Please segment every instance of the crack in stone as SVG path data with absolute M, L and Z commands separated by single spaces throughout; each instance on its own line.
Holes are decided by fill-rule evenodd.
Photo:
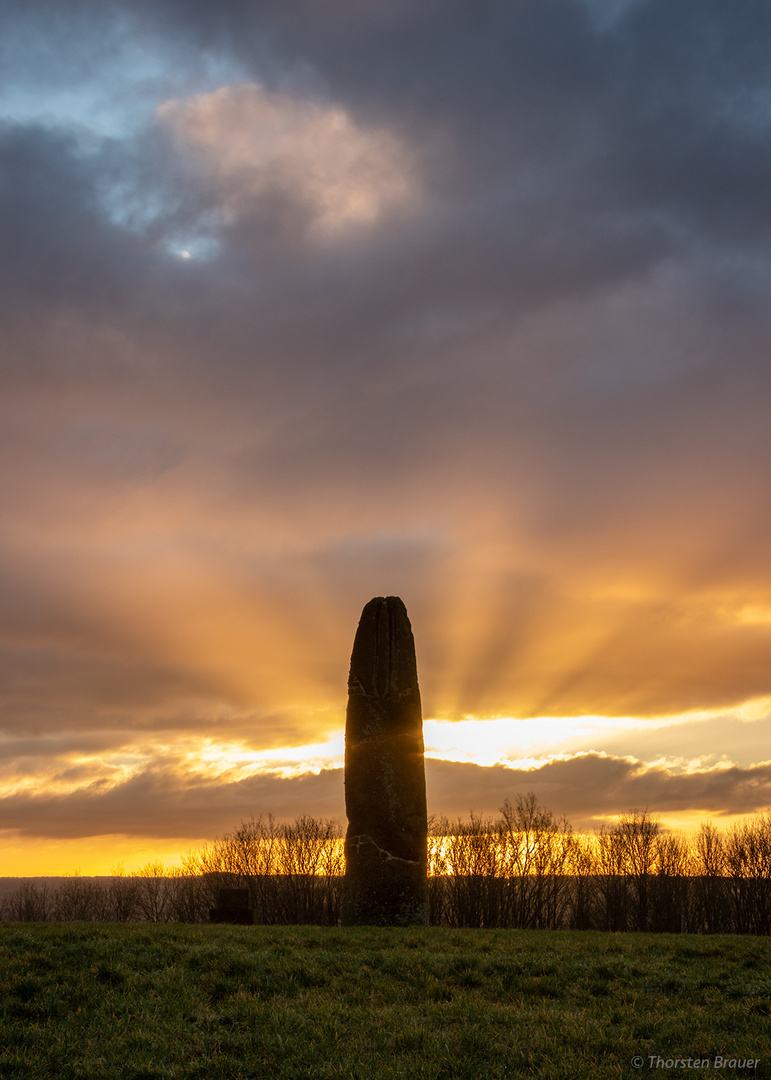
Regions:
M 378 846 L 370 836 L 366 834 L 347 838 L 346 845 L 355 845 L 355 853 L 357 857 L 360 853 L 360 850 L 363 845 L 370 844 L 377 850 L 384 862 L 392 861 L 396 861 L 412 865 L 418 865 L 417 860 L 411 860 L 396 856 Z

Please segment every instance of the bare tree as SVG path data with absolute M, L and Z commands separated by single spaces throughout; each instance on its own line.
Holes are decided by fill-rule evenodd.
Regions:
M 199 923 L 208 921 L 208 891 L 204 879 L 199 875 L 190 872 L 184 864 L 167 872 L 166 881 L 169 899 L 169 921 L 188 923 Z
M 569 926 L 575 929 L 589 929 L 596 927 L 598 915 L 598 899 L 596 845 L 594 837 L 582 835 L 574 835 L 570 862 L 571 874 L 571 884 Z
M 472 810 L 469 821 L 444 822 L 445 833 L 441 849 L 442 866 L 445 872 L 444 883 L 444 916 L 449 925 L 461 927 L 501 926 L 503 885 L 500 856 L 499 825 L 496 820 L 479 817 Z
M 283 921 L 290 923 L 323 923 L 336 922 L 339 915 L 339 905 L 330 892 L 330 871 L 341 870 L 340 840 L 341 826 L 331 819 L 325 821 L 304 815 L 281 827 L 278 848 L 277 866 L 282 878 L 282 895 Z
M 728 900 L 725 877 L 726 871 L 726 855 L 723 837 L 719 830 L 710 822 L 702 822 L 694 839 L 693 846 L 694 897 L 695 919 L 699 929 L 706 933 L 716 933 L 725 932 L 730 929 L 730 918 L 728 910 Z
M 558 820 L 550 810 L 540 805 L 533 791 L 517 796 L 513 805 L 507 799 L 501 810 L 500 838 L 508 884 L 508 923 L 513 926 L 542 928 L 562 926 L 570 901 L 570 867 L 574 844 L 571 826 L 564 817 Z
M 47 921 L 49 917 L 49 891 L 47 885 L 25 881 L 4 901 L 2 909 L 3 918 L 10 921 L 29 922 L 38 922 Z
M 172 908 L 168 874 L 164 864 L 158 861 L 151 861 L 134 873 L 137 884 L 137 906 L 145 921 L 156 923 L 171 922 Z
M 771 812 L 748 820 L 723 833 L 706 821 L 690 841 L 675 833 L 665 833 L 647 811 L 630 811 L 592 836 L 576 835 L 566 818 L 558 818 L 530 792 L 505 802 L 498 818 L 475 815 L 451 822 L 445 817 L 430 820 L 428 850 L 431 923 L 472 927 L 497 926 L 586 929 L 771 933 Z M 183 856 L 181 868 L 170 870 L 155 861 L 130 874 L 116 866 L 107 885 L 75 875 L 51 892 L 46 883 L 25 880 L 0 906 L 0 917 L 14 921 L 85 920 L 206 922 L 222 888 L 247 888 L 258 922 L 335 924 L 340 921 L 344 864 L 342 830 L 337 822 L 303 815 L 288 823 L 278 824 L 270 814 L 248 819 L 219 839 Z
M 133 921 L 139 918 L 139 885 L 135 875 L 127 876 L 122 865 L 112 867 L 112 875 L 107 888 L 108 910 L 108 917 L 110 921 L 123 922 Z
M 735 932 L 742 933 L 768 934 L 771 929 L 771 814 L 765 814 L 745 823 L 732 826 L 724 839 L 725 863 L 728 880 L 728 888 Z
M 343 870 L 341 827 L 337 821 L 316 819 L 306 814 L 287 824 L 277 824 L 272 815 L 261 815 L 241 822 L 240 826 L 216 841 L 188 854 L 183 861 L 183 873 L 200 877 L 203 881 L 202 896 L 206 909 L 217 906 L 219 890 L 223 888 L 247 888 L 256 921 L 266 924 L 286 922 L 312 922 L 335 923 L 339 922 L 342 897 L 341 877 Z
M 649 928 L 656 931 L 671 932 L 684 932 L 689 928 L 691 907 L 691 888 L 693 865 L 692 851 L 684 838 L 676 833 L 658 834 L 655 843 L 655 874 L 650 883 L 650 897 Z
M 621 840 L 626 872 L 630 881 L 632 896 L 632 929 L 646 931 L 649 927 L 651 892 L 650 888 L 651 878 L 656 869 L 657 849 L 657 841 L 660 830 L 660 822 L 651 818 L 647 810 L 641 811 L 636 810 L 621 815 L 616 827 Z
M 428 886 L 430 921 L 432 925 L 440 925 L 447 922 L 447 914 L 445 910 L 445 884 L 448 872 L 448 864 L 446 855 L 447 841 L 451 826 L 445 816 L 430 815 L 428 821 L 427 862 L 428 870 Z
M 107 890 L 98 882 L 75 875 L 61 883 L 52 896 L 52 918 L 57 921 L 106 921 L 109 913 L 109 900 Z
M 614 825 L 602 828 L 598 838 L 598 851 L 601 874 L 604 880 L 601 887 L 605 900 L 607 929 L 632 929 L 644 931 L 648 929 L 651 899 L 651 878 L 656 869 L 657 841 L 661 824 L 649 816 L 647 809 L 642 812 L 635 810 L 622 814 Z
M 623 838 L 616 827 L 603 825 L 596 837 L 596 857 L 599 929 L 610 931 L 623 931 L 628 929 L 629 915 L 629 884 L 626 872 L 626 862 Z

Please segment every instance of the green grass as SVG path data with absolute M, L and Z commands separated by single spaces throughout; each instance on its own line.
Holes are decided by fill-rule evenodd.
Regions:
M 771 940 L 755 938 L 474 930 L 63 924 L 0 924 L 0 1076 L 4 1078 L 147 1080 L 151 1078 L 309 1078 L 370 1080 L 464 1078 L 480 1080 L 526 1076 L 576 1080 L 649 1074 L 649 1057 L 712 1059 L 709 1075 L 771 1075 Z M 753 1071 L 713 1068 L 715 1056 L 762 1059 Z M 694 1072 L 681 1068 L 655 1070 L 659 1076 Z M 629 1063 L 636 1054 L 646 1059 L 638 1072 Z

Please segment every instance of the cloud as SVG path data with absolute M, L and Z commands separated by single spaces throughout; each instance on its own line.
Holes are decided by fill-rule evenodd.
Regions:
M 608 8 L 565 0 L 428 4 L 272 3 L 108 5 L 91 25 L 91 5 L 58 5 L 54 33 L 36 2 L 9 6 L 0 154 L 0 384 L 1 721 L 23 776 L 44 785 L 61 771 L 92 768 L 62 751 L 34 755 L 26 740 L 85 739 L 128 754 L 154 732 L 158 759 L 210 727 L 252 749 L 316 743 L 341 726 L 350 646 L 361 607 L 372 595 L 401 594 L 414 624 L 426 716 L 676 715 L 692 708 L 715 711 L 767 696 L 771 587 L 768 556 L 769 250 L 764 178 L 768 173 L 768 5 L 749 0 L 735 11 L 718 2 L 641 0 Z M 716 772 L 697 785 L 651 771 L 641 790 L 739 804 Z M 713 724 L 707 750 L 717 759 L 731 748 Z M 620 764 L 624 794 L 639 781 Z M 622 761 L 622 746 L 592 747 Z M 740 768 L 754 767 L 746 736 Z M 643 757 L 658 758 L 652 731 Z
M 484 814 L 494 814 L 506 799 L 533 790 L 541 803 L 560 815 L 564 814 L 575 828 L 592 828 L 606 819 L 633 809 L 649 808 L 652 814 L 677 817 L 685 812 L 707 818 L 764 812 L 771 803 L 771 765 L 763 763 L 747 767 L 728 766 L 685 772 L 675 771 L 664 766 L 648 765 L 633 759 L 589 753 L 551 761 L 535 769 L 508 769 L 502 765 L 489 767 L 434 761 L 426 764 L 430 811 L 451 817 L 458 815 L 458 806 L 464 806 L 463 817 L 471 810 Z
M 277 199 L 285 198 L 309 216 L 311 230 L 324 235 L 375 223 L 382 215 L 414 198 L 415 180 L 407 152 L 394 136 L 383 130 L 365 130 L 352 121 L 344 109 L 281 93 L 272 93 L 253 83 L 227 87 L 186 101 L 174 100 L 164 103 L 157 112 L 198 155 L 219 198 L 224 221 L 232 226 L 262 199 L 268 199 L 275 214 Z
M 222 775 L 209 777 L 152 764 L 124 781 L 97 781 L 68 794 L 25 791 L 0 799 L 4 829 L 31 837 L 68 839 L 98 835 L 125 835 L 160 840 L 187 835 L 215 839 L 252 814 L 272 813 L 281 821 L 307 813 L 344 822 L 343 770 L 336 768 L 286 779 L 267 773 L 232 782 Z M 762 763 L 746 767 L 726 766 L 683 773 L 626 758 L 586 754 L 548 762 L 532 770 L 428 760 L 426 764 L 429 813 L 439 817 L 467 817 L 471 810 L 484 815 L 495 815 L 505 800 L 532 790 L 543 805 L 568 818 L 575 828 L 592 829 L 608 818 L 635 808 L 648 808 L 654 816 L 701 815 L 704 819 L 756 813 L 771 806 L 771 764 Z
M 11 796 L 1 801 L 4 827 L 30 835 L 55 836 L 63 838 L 82 837 L 112 833 L 161 839 L 173 836 L 195 835 L 216 838 L 253 813 L 272 812 L 280 819 L 291 819 L 305 812 L 339 818 L 342 810 L 342 770 L 330 770 L 289 780 L 264 775 L 229 785 L 220 779 L 186 778 L 160 767 L 153 767 L 114 787 L 98 782 L 91 787 L 67 796 Z

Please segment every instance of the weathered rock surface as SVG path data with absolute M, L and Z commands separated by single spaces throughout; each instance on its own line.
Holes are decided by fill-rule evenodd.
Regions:
M 427 820 L 422 719 L 414 640 L 405 606 L 399 597 L 376 597 L 364 607 L 352 651 L 346 724 L 345 775 L 346 812 L 349 821 L 345 845 L 346 865 L 342 915 L 344 925 L 393 925 L 428 924 L 427 871 Z

